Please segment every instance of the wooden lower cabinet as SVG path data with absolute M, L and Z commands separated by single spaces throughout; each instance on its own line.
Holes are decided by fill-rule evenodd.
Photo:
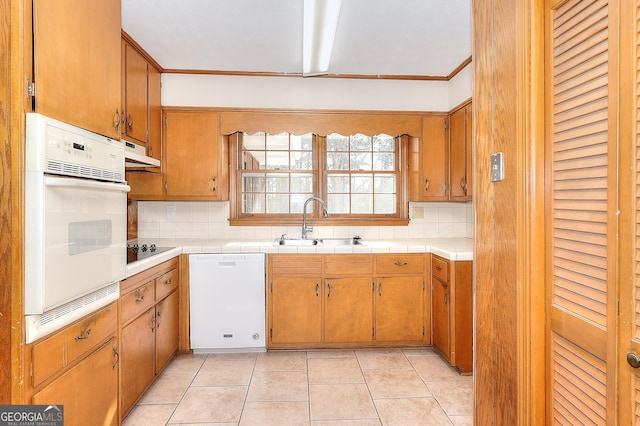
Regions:
M 329 343 L 343 343 L 347 344 L 358 343 L 371 343 L 373 339 L 373 315 L 372 282 L 371 277 L 347 277 L 343 278 L 325 278 L 324 295 L 324 342 Z
M 117 401 L 118 379 L 118 353 L 117 338 L 113 335 L 109 340 L 84 359 L 34 395 L 32 399 L 32 404 L 59 405 L 64 405 L 64 424 L 69 426 L 76 425 L 82 426 L 91 424 L 110 425 L 119 425 Z
M 396 341 L 407 341 L 422 342 L 425 333 L 424 316 L 424 293 L 425 279 L 420 276 L 410 276 L 408 277 L 380 277 L 376 281 L 375 297 L 376 301 L 375 328 L 375 337 L 377 341 L 391 342 Z
M 432 301 L 433 323 L 433 345 L 454 368 L 463 373 L 472 373 L 473 356 L 472 267 L 472 261 L 452 261 L 433 255 L 432 260 Z
M 156 305 L 156 318 L 155 322 L 156 326 L 155 370 L 156 374 L 160 373 L 173 357 L 177 350 L 178 346 L 178 328 L 179 324 L 178 317 L 178 293 L 175 291 L 168 296 Z
M 271 327 L 270 340 L 277 344 L 302 343 L 309 345 L 319 344 L 321 340 L 322 324 L 321 306 L 322 298 L 322 277 L 301 277 L 285 276 L 283 277 L 273 277 L 270 294 L 271 310 Z
M 120 411 L 122 418 L 130 411 L 138 400 L 158 376 L 178 350 L 179 331 L 179 280 L 178 259 L 175 258 L 127 279 L 121 282 L 121 335 Z
M 25 371 L 31 372 L 29 379 L 24 384 L 26 402 L 33 404 L 64 405 L 64 413 L 65 425 L 77 425 L 98 424 L 113 425 L 119 423 L 118 410 L 118 381 L 120 354 L 117 335 L 117 303 L 114 302 L 25 347 Z
M 268 342 L 269 348 L 288 347 L 321 347 L 393 345 L 421 345 L 430 344 L 430 324 L 429 293 L 425 289 L 430 264 L 428 254 L 405 254 L 398 255 L 347 254 L 307 255 L 272 254 L 268 256 L 268 269 L 269 287 L 267 305 L 270 336 Z
M 155 378 L 155 367 L 154 363 L 155 351 L 155 339 L 154 328 L 155 308 L 151 308 L 121 329 L 121 350 L 122 354 L 121 367 L 121 373 L 120 396 L 123 413 L 129 410 L 152 382 Z

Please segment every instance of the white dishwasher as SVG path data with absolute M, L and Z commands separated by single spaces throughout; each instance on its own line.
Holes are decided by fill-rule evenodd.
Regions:
M 189 256 L 190 318 L 190 331 L 191 347 L 196 353 L 219 352 L 253 352 L 266 350 L 265 331 L 265 253 L 239 254 L 193 254 Z

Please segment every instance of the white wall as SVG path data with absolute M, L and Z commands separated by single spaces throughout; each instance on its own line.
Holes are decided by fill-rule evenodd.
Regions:
M 138 202 L 138 237 L 151 239 L 160 238 L 215 238 L 271 241 L 286 233 L 291 239 L 301 236 L 301 226 L 230 226 L 228 221 L 229 213 L 229 202 Z M 312 236 L 324 238 L 347 238 L 358 235 L 366 239 L 397 239 L 418 238 L 473 237 L 473 223 L 472 202 L 466 203 L 410 203 L 410 222 L 408 226 L 370 226 L 366 227 L 330 226 L 315 226 Z
M 380 80 L 323 78 L 226 76 L 216 75 L 162 74 L 162 106 L 237 107 L 300 109 L 388 110 L 399 111 L 448 111 L 463 101 L 471 97 L 471 64 L 449 81 Z

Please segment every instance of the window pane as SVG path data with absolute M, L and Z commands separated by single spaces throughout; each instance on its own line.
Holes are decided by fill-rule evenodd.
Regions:
M 328 194 L 327 204 L 328 210 L 330 214 L 346 214 L 350 213 L 350 198 L 348 194 Z
M 310 193 L 304 193 L 298 194 L 292 193 L 290 196 L 290 213 L 294 213 L 301 214 L 303 211 L 304 202 L 314 194 Z M 313 207 L 311 202 L 307 209 L 308 214 L 313 211 Z
M 358 214 L 369 214 L 373 213 L 373 194 L 353 194 L 351 197 L 351 213 Z
M 244 173 L 242 182 L 243 192 L 265 192 L 265 174 L 261 173 Z
M 288 194 L 267 194 L 267 207 L 266 212 L 274 214 L 279 213 L 289 213 Z
M 290 154 L 291 161 L 290 162 L 292 170 L 312 170 L 313 166 L 312 159 L 313 161 L 312 151 L 292 151 Z
M 263 151 L 265 148 L 265 138 L 266 136 L 264 132 L 258 132 L 258 133 L 251 135 L 244 133 L 242 137 L 242 145 L 244 150 L 258 150 Z
M 349 157 L 348 153 L 327 153 L 327 170 L 349 170 Z
M 373 151 L 381 152 L 394 152 L 395 148 L 395 139 L 392 137 L 384 134 L 380 134 L 373 137 Z
M 396 189 L 396 182 L 395 175 L 386 176 L 384 175 L 377 175 L 374 180 L 374 193 L 395 193 Z
M 374 196 L 375 200 L 375 209 L 374 213 L 379 214 L 391 214 L 395 213 L 395 194 L 377 194 Z
M 309 133 L 308 134 L 298 135 L 290 135 L 290 149 L 295 150 L 301 150 L 310 151 L 312 150 L 313 134 Z
M 289 174 L 268 174 L 266 180 L 266 192 L 273 193 L 277 192 L 280 193 L 289 192 Z
M 266 151 L 266 163 L 265 165 L 267 169 L 278 170 L 285 170 L 289 169 L 289 151 Z
M 294 193 L 306 193 L 311 194 L 313 190 L 313 175 L 309 174 L 291 174 L 290 191 Z
M 279 134 L 267 134 L 266 139 L 266 149 L 270 151 L 273 150 L 280 150 L 289 151 L 289 133 L 281 133 Z
M 350 170 L 372 170 L 372 156 L 371 152 L 363 152 L 365 153 L 357 152 L 352 152 L 350 155 Z
M 372 137 L 361 134 L 351 135 L 350 142 L 350 149 L 353 151 L 372 151 Z
M 353 175 L 351 179 L 351 193 L 373 193 L 373 175 Z
M 375 170 L 394 170 L 395 157 L 393 153 L 374 153 L 373 156 L 374 167 L 372 168 Z
M 329 174 L 327 178 L 327 193 L 350 193 L 350 175 L 344 174 Z
M 242 213 L 265 213 L 265 194 L 260 194 L 251 193 L 247 194 L 243 194 L 243 204 Z
M 327 135 L 327 151 L 349 151 L 349 136 L 345 136 L 335 133 Z

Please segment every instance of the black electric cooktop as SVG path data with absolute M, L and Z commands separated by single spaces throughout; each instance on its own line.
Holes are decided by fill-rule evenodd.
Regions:
M 159 247 L 154 244 L 148 244 L 128 243 L 127 246 L 127 263 L 130 263 L 148 258 L 166 251 L 171 249 L 174 247 Z

